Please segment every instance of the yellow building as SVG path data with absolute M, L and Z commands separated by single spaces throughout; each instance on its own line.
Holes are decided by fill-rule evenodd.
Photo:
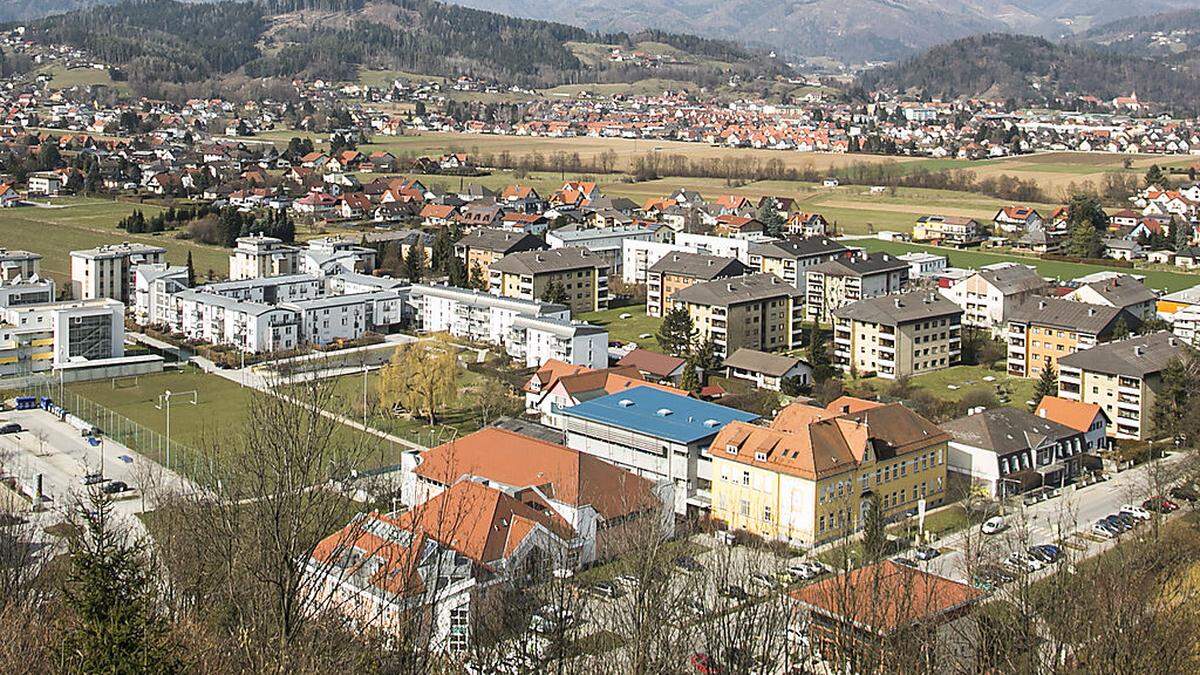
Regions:
M 558 299 L 561 303 L 570 307 L 573 313 L 597 311 L 608 307 L 608 266 L 588 249 L 566 247 L 545 251 L 531 251 L 507 255 L 490 266 L 490 292 L 499 296 L 531 300 Z
M 945 498 L 947 435 L 929 421 L 898 404 L 886 405 L 854 399 L 840 399 L 824 409 L 795 404 L 784 410 L 768 428 L 736 421 L 721 429 L 709 449 L 712 460 L 712 516 L 734 529 L 743 529 L 762 536 L 808 547 L 845 537 L 862 528 L 866 511 L 876 499 L 885 521 L 917 509 L 922 499 L 929 508 L 941 504 Z
M 774 274 L 753 274 L 747 276 L 697 283 L 674 293 L 668 299 L 669 307 L 682 306 L 687 309 L 699 340 L 712 338 L 717 356 L 724 359 L 740 348 L 769 351 L 799 347 L 803 332 L 803 292 L 790 285 Z
M 521 232 L 488 228 L 478 228 L 460 239 L 455 245 L 456 255 L 463 261 L 468 274 L 474 274 L 477 268 L 483 279 L 488 279 L 491 265 L 508 255 L 521 252 L 546 249 L 546 243 L 539 237 Z
M 717 279 L 740 276 L 746 273 L 749 269 L 737 259 L 732 258 L 680 251 L 667 254 L 647 270 L 647 303 L 646 312 L 648 316 L 657 317 L 663 316 L 666 312 L 668 299 L 677 292 L 696 283 Z
M 1011 376 L 1037 378 L 1047 366 L 1057 370 L 1059 358 L 1093 347 L 1111 338 L 1117 326 L 1122 320 L 1131 331 L 1141 324 L 1139 320 L 1120 308 L 1045 297 L 1033 297 L 1013 309 L 1007 318 L 1008 372 Z
M 960 362 L 962 309 L 934 291 L 887 295 L 858 301 L 833 311 L 834 335 L 833 362 L 841 371 L 863 375 L 874 374 L 885 380 L 931 372 L 956 365 Z

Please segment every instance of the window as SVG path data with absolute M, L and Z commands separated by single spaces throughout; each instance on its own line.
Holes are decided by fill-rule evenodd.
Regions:
M 750 517 L 750 504 L 748 500 L 742 499 L 740 501 L 739 508 L 740 514 L 744 517 Z
M 742 476 L 742 485 L 746 486 L 750 486 L 750 475 L 748 471 L 743 471 Z
M 763 520 L 766 522 L 772 522 L 773 518 L 772 510 L 770 505 L 765 505 L 763 513 Z

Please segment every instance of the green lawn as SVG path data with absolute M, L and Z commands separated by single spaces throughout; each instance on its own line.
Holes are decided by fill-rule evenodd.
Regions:
M 646 316 L 644 305 L 628 305 L 595 312 L 579 314 L 576 318 L 583 321 L 602 326 L 608 329 L 610 340 L 619 340 L 623 342 L 636 342 L 639 347 L 657 350 L 658 346 L 656 335 L 662 318 Z M 630 314 L 626 319 L 621 317 L 625 314 Z M 641 337 L 647 334 L 651 337 Z
M 132 235 L 116 227 L 117 222 L 138 208 L 148 217 L 162 210 L 154 205 L 141 205 L 86 198 L 55 199 L 62 208 L 15 207 L 0 211 L 0 247 L 30 251 L 44 255 L 41 265 L 43 273 L 61 282 L 70 281 L 70 251 L 126 241 L 146 243 L 166 247 L 168 263 L 183 265 L 190 250 L 198 275 L 204 275 L 210 268 L 223 277 L 228 271 L 228 251 L 219 248 L 176 239 L 174 232 Z
M 1146 276 L 1146 284 L 1153 288 L 1174 291 L 1190 287 L 1200 283 L 1200 275 L 1169 271 L 1132 269 L 1099 265 L 1046 260 L 1030 256 L 1024 256 L 1007 253 L 994 253 L 975 250 L 959 250 L 901 242 L 891 242 L 874 239 L 864 239 L 853 242 L 871 252 L 883 251 L 897 255 L 915 251 L 928 252 L 948 256 L 950 265 L 965 268 L 977 268 L 983 265 L 1006 261 L 1014 261 L 1034 266 L 1041 275 L 1066 280 L 1101 271 L 1116 271 Z
M 1009 399 L 1008 404 L 1017 407 L 1026 407 L 1026 401 L 1033 396 L 1037 381 L 1032 379 L 1011 377 L 1002 371 L 998 371 L 982 366 L 963 365 L 948 368 L 910 378 L 910 382 L 915 386 L 926 390 L 935 396 L 944 400 L 957 401 L 969 392 L 978 390 L 989 391 L 1000 397 L 1001 392 Z M 984 377 L 996 378 L 991 382 L 984 381 Z
M 45 74 L 51 76 L 51 87 L 59 89 L 65 89 L 77 86 L 101 85 L 110 87 L 122 94 L 128 94 L 132 91 L 126 82 L 116 82 L 112 80 L 109 71 L 90 68 L 69 68 L 59 65 L 52 65 L 35 71 L 35 75 Z
M 136 383 L 130 378 L 119 380 L 116 388 L 110 379 L 67 385 L 69 391 L 133 421 L 159 434 L 166 434 L 166 412 L 155 407 L 161 394 L 168 390 L 175 392 L 196 391 L 196 404 L 191 404 L 191 396 L 174 396 L 171 405 L 171 437 L 172 445 L 173 463 L 193 460 L 204 454 L 204 449 L 217 446 L 230 434 L 236 434 L 249 422 L 248 413 L 253 391 L 219 376 L 204 373 L 196 368 L 138 377 Z M 340 424 L 335 435 L 336 442 L 348 442 L 370 450 L 362 468 L 372 468 L 398 463 L 401 448 L 393 448 L 389 442 Z M 97 421 L 98 425 L 115 435 L 122 429 L 118 421 L 102 416 Z M 161 450 L 161 443 L 148 442 L 146 446 L 133 448 L 152 456 Z

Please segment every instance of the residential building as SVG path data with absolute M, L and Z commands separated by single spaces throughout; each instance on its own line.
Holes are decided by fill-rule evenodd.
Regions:
M 1084 456 L 1089 453 L 1084 432 L 1014 407 L 1005 406 L 986 410 L 972 410 L 970 414 L 943 424 L 942 429 L 950 435 L 948 471 L 987 491 L 991 497 L 1003 497 L 1043 486 L 1059 487 L 1072 480 L 1087 464 Z
M 945 256 L 922 252 L 912 252 L 897 256 L 899 260 L 906 262 L 909 266 L 909 280 L 916 279 L 938 278 L 948 270 L 948 258 Z
M 675 243 L 692 252 L 723 257 L 732 257 L 748 264 L 750 240 L 744 238 L 740 239 L 728 237 L 702 234 L 680 232 L 675 234 Z
M 574 312 L 591 312 L 607 308 L 609 299 L 608 284 L 608 269 L 605 263 L 585 249 L 560 248 L 546 251 L 529 251 L 510 254 L 489 266 L 491 293 L 505 297 L 532 300 L 545 298 L 557 288 L 566 299 L 564 303 Z
M 172 301 L 172 296 L 188 287 L 188 269 L 183 266 L 171 266 L 164 263 L 139 265 L 135 270 L 134 301 L 134 322 L 141 326 L 167 326 L 178 320 L 172 315 L 180 307 Z
M 1175 312 L 1172 316 L 1172 332 L 1183 341 L 1195 348 L 1200 349 L 1200 306 L 1192 306 Z
M 284 244 L 280 239 L 259 234 L 237 238 L 235 250 L 229 254 L 229 279 L 234 280 L 248 279 L 295 274 L 299 271 L 299 261 L 300 251 L 298 247 Z
M 58 369 L 70 364 L 119 358 L 124 355 L 124 306 L 106 297 L 92 300 L 23 304 L 0 308 L 0 376 L 23 376 Z
M 544 364 L 530 381 L 526 389 L 527 395 L 527 412 L 540 414 L 541 423 L 554 429 L 565 429 L 566 424 L 563 411 L 578 404 L 600 397 L 625 391 L 635 387 L 647 386 L 676 395 L 687 397 L 692 396 L 689 392 L 672 386 L 648 381 L 634 368 L 626 366 L 571 371 L 551 366 L 551 376 L 544 386 L 536 388 L 535 379 L 545 379 L 547 366 Z M 546 364 L 563 363 L 556 359 Z
M 599 457 L 639 475 L 656 481 L 665 479 L 675 485 L 675 512 L 683 514 L 707 512 L 711 505 L 712 465 L 709 446 L 721 428 L 733 421 L 754 422 L 758 415 L 672 393 L 646 384 L 586 401 L 560 411 L 564 418 L 568 447 Z
M 1006 318 L 1015 307 L 1048 290 L 1049 284 L 1031 267 L 1018 264 L 1010 264 L 997 267 L 984 268 L 939 289 L 941 294 L 963 310 L 963 325 L 989 329 L 995 335 L 1004 332 Z
M 558 318 L 516 316 L 513 321 L 513 329 L 509 340 L 505 345 L 507 354 L 523 362 L 526 367 L 540 366 L 551 358 L 592 368 L 605 368 L 608 364 L 608 331 L 600 326 Z
M 28 178 L 28 191 L 30 195 L 49 196 L 53 196 L 61 194 L 65 186 L 65 182 L 62 175 L 53 171 L 43 171 L 30 174 Z
M 1033 208 L 1025 206 L 1009 206 L 999 209 L 993 219 L 993 223 L 998 233 L 1013 234 L 1042 229 L 1044 221 L 1040 214 Z
M 930 506 L 942 503 L 946 494 L 946 450 L 949 437 L 929 421 L 898 404 L 887 405 L 858 400 L 852 412 L 793 403 L 767 427 L 736 420 L 725 426 L 712 441 L 713 515 L 733 529 L 742 529 L 799 546 L 810 547 L 849 536 L 862 528 L 866 508 L 877 497 L 882 519 L 891 520 L 914 511 L 922 501 Z
M 746 348 L 740 348 L 723 361 L 726 377 L 745 380 L 754 383 L 757 388 L 781 391 L 785 380 L 791 380 L 802 386 L 812 385 L 813 370 L 808 363 L 799 358 L 774 354 Z
M 834 310 L 859 300 L 901 291 L 907 286 L 909 268 L 908 263 L 887 253 L 859 254 L 819 264 L 808 269 L 804 297 L 806 320 L 831 324 Z
M 1124 310 L 1142 322 L 1154 319 L 1157 314 L 1157 294 L 1140 281 L 1128 275 L 1120 275 L 1088 283 L 1080 286 L 1064 297 L 1073 301 L 1118 308 Z
M 959 364 L 961 354 L 961 329 L 962 309 L 934 292 L 901 293 L 860 300 L 833 311 L 834 337 L 833 364 L 847 373 L 874 374 L 885 379 L 893 379 L 935 371 Z
M 632 240 L 622 240 L 622 257 L 621 276 L 623 283 L 632 285 L 648 283 L 648 270 L 666 255 L 673 253 L 688 250 L 679 244 L 654 241 Z
M 10 281 L 16 278 L 29 278 L 39 274 L 42 255 L 26 251 L 0 248 L 0 281 Z
M 1008 372 L 1011 376 L 1036 378 L 1040 376 L 1043 368 L 1058 368 L 1058 360 L 1075 352 L 1088 349 L 1111 339 L 1118 324 L 1123 321 L 1130 330 L 1137 328 L 1141 322 L 1124 310 L 1119 308 L 1075 302 L 1059 298 L 1033 297 L 1011 309 L 1007 318 Z
M 404 503 L 416 508 L 460 482 L 476 481 L 526 502 L 548 505 L 551 515 L 564 521 L 573 531 L 564 568 L 573 569 L 611 558 L 634 538 L 627 530 L 646 523 L 658 534 L 667 538 L 674 533 L 673 485 L 668 481 L 656 481 L 637 476 L 597 457 L 559 445 L 495 427 L 489 427 L 425 451 L 407 455 L 402 496 Z
M 300 251 L 298 268 L 300 273 L 318 276 L 322 276 L 344 272 L 354 272 L 368 274 L 376 268 L 376 250 L 370 247 L 357 245 L 354 241 L 334 236 L 330 236 L 308 240 L 304 249 Z
M 654 317 L 662 317 L 668 309 L 668 301 L 675 293 L 696 283 L 732 277 L 740 277 L 747 273 L 748 267 L 734 258 L 726 258 L 696 253 L 676 251 L 664 256 L 648 269 L 647 276 L 646 315 Z
M 742 347 L 764 351 L 790 349 L 800 344 L 803 332 L 803 293 L 774 274 L 760 274 L 697 283 L 677 291 L 668 298 L 668 306 L 686 308 L 700 340 L 712 339 L 717 356 L 724 358 Z
M 749 249 L 749 266 L 758 272 L 775 274 L 795 287 L 802 290 L 806 287 L 806 270 L 813 266 L 835 260 L 848 254 L 850 250 L 838 242 L 823 236 L 806 238 L 792 238 L 761 243 L 751 242 Z
M 933 244 L 957 247 L 963 247 L 979 245 L 987 236 L 987 229 L 975 219 L 955 216 L 930 215 L 919 217 L 913 228 L 912 240 L 919 242 L 928 242 Z
M 633 224 L 608 227 L 593 228 L 589 227 L 567 226 L 550 231 L 546 236 L 546 242 L 551 250 L 562 248 L 576 248 L 588 250 L 609 269 L 609 273 L 613 276 L 621 275 L 623 270 L 623 249 L 625 240 L 640 241 L 662 241 L 662 237 L 669 231 L 658 223 L 652 226 Z
M 685 359 L 642 348 L 635 348 L 617 361 L 617 367 L 635 367 L 641 375 L 651 381 L 678 385 L 682 377 L 686 363 Z
M 1183 356 L 1190 350 L 1185 342 L 1168 332 L 1159 332 L 1096 346 L 1061 358 L 1058 363 L 1059 397 L 1100 406 L 1112 422 L 1108 429 L 1108 435 L 1120 439 L 1146 440 L 1154 437 L 1152 413 L 1156 399 L 1163 387 L 1162 374 L 1172 360 Z
M 55 301 L 55 284 L 53 280 L 48 278 L 44 279 L 35 275 L 28 278 L 17 277 L 7 280 L 0 279 L 0 308 L 14 307 L 23 305 L 51 303 Z
M 485 280 L 489 279 L 491 264 L 500 260 L 507 255 L 528 251 L 545 250 L 548 246 L 543 239 L 532 234 L 515 232 L 508 230 L 483 228 L 479 228 L 462 237 L 455 245 L 455 253 L 463 262 L 469 274 Z
M 900 672 L 912 668 L 933 672 L 951 662 L 973 664 L 975 660 L 962 656 L 973 653 L 977 638 L 967 616 L 987 595 L 970 585 L 890 560 L 882 560 L 806 585 L 790 594 L 798 609 L 797 620 L 807 642 L 824 663 L 842 664 L 847 672 Z M 889 646 L 900 641 L 915 648 L 889 662 L 895 652 Z
M 1157 312 L 1159 317 L 1171 321 L 1171 317 L 1177 312 L 1184 309 L 1200 307 L 1200 283 L 1192 287 L 1164 295 L 1157 302 Z
M 1038 404 L 1035 413 L 1038 417 L 1062 424 L 1084 434 L 1084 450 L 1090 453 L 1097 453 L 1106 449 L 1111 445 L 1108 438 L 1108 429 L 1112 421 L 1099 404 L 1087 403 L 1057 396 L 1045 395 Z
M 71 273 L 73 298 L 85 300 L 108 298 L 129 304 L 133 299 L 132 292 L 135 285 L 134 270 L 139 265 L 165 262 L 166 248 L 138 243 L 125 242 L 120 244 L 104 245 L 96 248 L 71 252 Z

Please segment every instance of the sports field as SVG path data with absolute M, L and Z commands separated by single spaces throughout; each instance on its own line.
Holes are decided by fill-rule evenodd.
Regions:
M 1146 284 L 1152 288 L 1170 292 L 1200 284 L 1200 275 L 1157 270 L 1129 269 L 1050 260 L 1004 253 L 994 253 L 975 250 L 961 250 L 926 246 L 902 242 L 890 242 L 873 239 L 862 239 L 852 242 L 872 252 L 880 251 L 898 255 L 909 252 L 927 252 L 948 256 L 949 264 L 956 267 L 973 268 L 1004 261 L 1014 261 L 1034 266 L 1041 275 L 1066 280 L 1101 271 L 1121 271 L 1146 276 Z
M 43 273 L 62 283 L 70 280 L 70 251 L 126 241 L 146 243 L 167 248 L 167 262 L 183 265 L 189 250 L 198 274 L 203 276 L 210 268 L 223 277 L 228 269 L 228 253 L 216 247 L 176 239 L 174 231 L 155 234 L 130 234 L 115 227 L 120 220 L 138 208 L 148 217 L 160 212 L 160 207 L 86 198 L 59 199 L 49 208 L 22 206 L 0 210 L 0 247 L 30 251 L 44 255 L 41 265 Z

